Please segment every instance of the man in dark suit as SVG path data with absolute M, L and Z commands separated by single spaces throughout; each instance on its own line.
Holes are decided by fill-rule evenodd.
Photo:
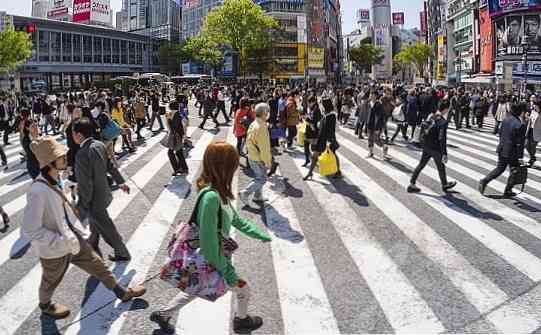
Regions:
M 375 144 L 382 148 L 383 153 L 383 157 L 386 161 L 388 158 L 387 153 L 388 149 L 387 144 L 383 143 L 381 137 L 381 133 L 385 126 L 385 112 L 382 104 L 379 100 L 379 93 L 375 90 L 371 90 L 369 97 L 370 100 L 369 105 L 369 110 L 366 123 L 366 128 L 368 132 L 368 141 L 369 153 L 368 157 L 370 158 L 374 156 L 373 152 L 374 144 Z
M 119 188 L 129 194 L 129 188 L 125 183 L 124 179 L 118 170 L 111 161 L 108 156 L 106 148 L 103 143 L 92 138 L 93 126 L 89 118 L 83 117 L 73 123 L 72 132 L 75 143 L 79 144 L 80 148 L 76 156 L 75 171 L 78 184 L 79 207 L 83 217 L 89 217 L 91 235 L 88 241 L 100 256 L 99 243 L 100 234 L 115 251 L 114 256 L 109 256 L 110 261 L 129 261 L 131 257 L 123 241 L 107 211 L 108 207 L 112 201 L 112 193 L 108 182 L 107 173 L 111 174 Z
M 448 100 L 443 100 L 440 104 L 439 111 L 430 115 L 422 126 L 426 132 L 423 141 L 423 150 L 420 162 L 413 172 L 410 182 L 410 184 L 407 188 L 407 192 L 412 193 L 416 193 L 421 191 L 415 184 L 419 175 L 431 158 L 433 158 L 438 170 L 440 181 L 442 185 L 442 189 L 446 192 L 456 186 L 456 181 L 448 182 L 446 174 L 445 165 L 447 162 L 447 132 L 448 126 L 447 115 L 449 110 L 450 104 Z
M 499 177 L 509 165 L 512 168 L 520 165 L 519 161 L 523 156 L 525 142 L 526 124 L 522 121 L 527 110 L 526 105 L 522 104 L 513 104 L 511 107 L 511 112 L 503 121 L 500 130 L 500 136 L 499 143 L 497 147 L 498 159 L 497 167 L 486 177 L 479 182 L 479 193 L 484 194 L 485 189 L 489 182 Z M 511 198 L 516 195 L 512 190 L 513 185 L 509 184 L 509 179 L 503 195 Z

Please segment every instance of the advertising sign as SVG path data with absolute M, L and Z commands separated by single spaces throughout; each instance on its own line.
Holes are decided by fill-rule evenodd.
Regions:
M 309 68 L 319 69 L 323 69 L 324 67 L 324 48 L 309 48 L 308 51 L 308 64 Z
M 390 7 L 390 0 L 372 0 L 372 8 L 379 7 Z
M 446 48 L 445 43 L 446 45 L 445 37 L 442 35 L 438 35 L 437 38 L 437 59 L 436 74 L 437 80 L 445 80 L 446 75 L 445 56 Z
M 60 8 L 55 8 L 49 11 L 48 13 L 48 17 L 49 19 L 54 18 L 59 16 L 63 16 L 67 14 L 69 10 L 68 7 L 58 7 Z
M 426 35 L 427 31 L 427 18 L 426 13 L 427 12 L 424 11 L 420 12 L 420 29 L 422 34 L 425 35 Z
M 223 65 L 223 72 L 222 72 L 224 76 L 233 76 L 233 56 L 230 54 L 224 56 Z
M 73 22 L 85 22 L 90 20 L 91 6 L 91 0 L 74 0 L 73 5 Z
M 393 26 L 394 25 L 404 25 L 404 13 L 402 12 L 394 12 L 396 13 L 392 13 Z
M 541 9 L 541 1 L 537 0 L 488 0 L 490 16 L 498 16 L 500 15 L 518 11 L 532 11 L 536 9 Z
M 498 57 L 501 57 L 509 55 L 522 55 L 525 51 L 522 45 L 522 42 L 525 36 L 527 36 L 528 46 L 528 54 L 541 54 L 541 14 L 526 14 L 524 15 L 510 15 L 499 19 L 495 21 L 496 33 L 496 53 Z
M 111 24 L 111 8 L 108 0 L 91 0 L 91 21 L 96 22 L 107 24 Z
M 479 24 L 480 46 L 480 68 L 481 72 L 491 73 L 493 69 L 493 28 L 491 18 L 490 18 L 488 9 L 485 7 L 479 11 Z
M 362 22 L 369 22 L 370 20 L 370 13 L 369 9 L 358 9 L 357 12 L 357 22 L 361 23 Z
M 183 9 L 188 9 L 193 8 L 199 6 L 200 1 L 198 0 L 184 0 Z

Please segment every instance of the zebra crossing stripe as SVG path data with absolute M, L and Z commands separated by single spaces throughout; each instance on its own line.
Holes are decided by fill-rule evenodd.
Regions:
M 38 290 L 42 271 L 41 267 L 38 263 L 16 285 L 7 292 L 4 296 L 0 297 L 0 333 L 12 334 L 16 331 L 37 306 L 38 300 Z M 158 155 L 148 163 L 133 177 L 125 183 L 130 186 L 131 190 L 130 194 L 119 193 L 115 194 L 114 200 L 108 210 L 113 220 L 124 210 L 140 191 L 139 189 L 148 183 L 157 171 L 167 162 L 167 158 L 165 154 L 166 149 L 162 149 Z M 19 228 L 10 234 L 19 234 Z M 188 131 L 193 131 L 195 128 L 189 128 Z M 153 145 L 148 145 L 149 150 Z M 4 238 L 0 241 L 3 245 Z M 156 143 L 159 140 L 155 139 Z
M 330 304 L 306 239 L 297 242 L 293 242 L 278 236 L 274 236 L 271 245 L 272 256 L 277 283 L 285 334 L 338 334 L 339 330 Z M 304 236 L 303 232 L 290 199 L 276 192 L 266 183 L 263 193 L 272 201 L 272 206 L 265 206 L 266 227 L 275 227 L 267 229 L 270 234 L 281 227 L 289 225 L 291 230 L 295 231 Z M 280 175 L 279 168 L 275 174 Z
M 471 216 L 465 211 L 439 195 L 424 187 L 423 192 L 430 196 L 419 196 L 420 199 L 446 217 L 452 222 L 461 228 L 494 252 L 501 258 L 505 260 L 534 281 L 541 280 L 541 260 L 536 257 L 520 246 L 480 220 Z M 405 186 L 409 184 L 409 176 L 384 164 L 379 164 L 375 159 L 368 159 L 367 162 L 374 166 L 401 185 Z M 367 151 L 340 135 L 337 135 L 339 142 L 347 148 L 359 155 L 367 154 Z M 392 155 L 411 166 L 411 162 L 403 158 L 404 154 L 397 154 L 393 151 Z M 428 166 L 422 171 L 427 175 Z M 431 177 L 436 180 L 438 179 L 430 173 Z
M 204 151 L 214 138 L 212 134 L 205 132 L 191 153 L 192 157 L 188 160 L 190 173 L 186 181 L 170 184 L 162 191 L 150 210 L 126 244 L 132 256 L 132 260 L 124 266 L 111 269 L 121 283 L 127 286 L 143 282 L 146 278 L 151 265 L 155 258 L 160 246 L 183 203 L 185 194 L 189 191 L 201 164 Z M 96 290 L 92 293 L 75 319 L 79 319 L 83 315 L 87 316 L 84 323 L 85 329 L 81 328 L 81 323 L 75 323 L 66 330 L 65 335 L 80 335 L 119 334 L 126 319 L 120 315 L 130 309 L 132 302 L 124 303 L 115 300 L 113 304 L 108 305 L 95 314 L 88 314 L 100 308 L 104 301 L 114 300 L 114 294 L 101 283 Z M 121 276 L 133 271 L 135 274 L 128 282 Z M 158 157 L 164 157 L 163 161 L 167 161 L 167 156 L 163 151 Z
M 345 246 L 380 305 L 393 329 L 398 333 L 418 332 L 437 333 L 444 331 L 444 327 L 416 289 L 412 285 L 396 264 L 388 255 L 382 246 L 372 235 L 361 218 L 353 210 L 339 193 L 331 192 L 324 186 L 330 184 L 325 179 L 314 176 L 316 182 L 308 183 L 317 199 L 318 203 L 330 218 Z M 398 201 L 387 198 L 384 207 L 391 216 L 404 221 L 410 218 L 402 207 L 388 206 L 389 202 L 396 205 Z M 363 188 L 372 186 L 366 184 L 366 180 L 355 173 L 355 178 L 362 178 L 362 183 L 356 183 L 360 179 L 352 180 L 358 185 L 363 185 Z M 295 164 L 302 174 L 302 158 L 295 158 Z M 366 193 L 371 195 L 379 191 L 372 189 Z M 349 164 L 340 156 L 341 168 L 343 163 Z M 345 170 L 349 172 L 349 167 Z

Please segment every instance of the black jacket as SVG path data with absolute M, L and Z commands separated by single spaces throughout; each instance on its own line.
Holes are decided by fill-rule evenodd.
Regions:
M 369 111 L 368 113 L 366 126 L 368 130 L 372 130 L 377 131 L 382 130 L 385 124 L 385 114 L 383 106 L 380 101 L 376 101 L 373 106 L 369 107 Z
M 307 114 L 308 118 L 307 116 L 306 123 L 307 123 L 305 137 L 308 139 L 314 139 L 318 138 L 319 128 L 318 130 L 318 125 L 319 123 L 322 118 L 322 114 L 321 112 L 318 104 L 316 104 L 313 109 L 311 115 Z
M 434 127 L 430 132 L 430 133 L 425 135 L 423 144 L 423 148 L 427 150 L 435 151 L 443 155 L 447 155 L 447 135 L 448 121 L 438 113 L 432 115 L 428 118 L 433 118 L 434 122 Z M 430 123 L 430 119 L 426 121 Z
M 323 152 L 329 142 L 333 147 L 337 147 L 336 134 L 336 121 L 337 117 L 336 113 L 332 112 L 324 115 L 321 121 L 321 125 L 319 135 L 317 142 L 314 147 L 314 151 Z
M 503 121 L 500 130 L 500 136 L 499 143 L 497 147 L 497 152 L 499 156 L 510 160 L 517 160 L 523 157 L 524 146 L 526 129 L 526 125 L 522 123 L 520 119 L 510 113 Z

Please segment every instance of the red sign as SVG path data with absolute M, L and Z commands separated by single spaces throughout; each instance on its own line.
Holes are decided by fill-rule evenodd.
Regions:
M 426 35 L 427 31 L 427 20 L 426 11 L 422 11 L 421 13 L 420 11 L 420 29 L 422 34 L 425 35 Z
M 184 0 L 184 8 L 187 9 L 193 8 L 199 6 L 200 3 L 199 0 Z
M 73 3 L 73 22 L 83 22 L 88 21 L 90 20 L 91 6 L 91 0 L 74 0 Z
M 486 7 L 479 10 L 479 23 L 480 45 L 480 68 L 481 72 L 489 73 L 493 73 L 493 28 L 492 21 L 489 14 L 489 9 L 490 8 Z
M 392 13 L 393 24 L 396 25 L 404 25 L 404 13 L 402 12 L 394 12 L 396 13 Z

